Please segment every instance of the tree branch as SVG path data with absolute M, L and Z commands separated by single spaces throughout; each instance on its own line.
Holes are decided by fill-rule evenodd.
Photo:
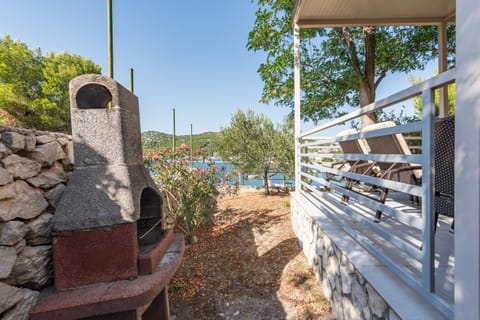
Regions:
M 360 82 L 364 82 L 364 75 L 361 69 L 360 64 L 357 53 L 356 47 L 352 37 L 349 31 L 348 27 L 343 27 L 342 30 L 342 42 L 347 50 L 349 56 L 354 70 Z
M 377 79 L 374 84 L 374 89 L 376 90 L 379 85 L 384 78 L 385 78 L 387 74 L 387 70 L 385 69 L 381 71 L 378 78 Z
M 369 98 L 373 101 L 375 98 L 375 83 L 374 79 L 375 73 L 375 58 L 376 58 L 375 54 L 376 46 L 376 26 L 368 26 L 363 28 L 363 32 L 365 44 L 365 79 L 367 83 L 371 97 Z

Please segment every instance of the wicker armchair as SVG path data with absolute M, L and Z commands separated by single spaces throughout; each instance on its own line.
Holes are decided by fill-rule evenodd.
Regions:
M 434 137 L 435 141 L 434 147 L 435 155 L 434 157 L 435 161 L 435 227 L 437 224 L 439 214 L 445 215 L 450 217 L 454 217 L 454 200 L 455 174 L 454 170 L 455 148 L 455 117 L 446 117 L 444 118 L 440 118 L 435 121 Z M 454 219 L 451 226 L 451 233 L 454 229 Z

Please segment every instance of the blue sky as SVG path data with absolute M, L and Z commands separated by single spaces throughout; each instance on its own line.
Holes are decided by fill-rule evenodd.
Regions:
M 135 68 L 135 94 L 139 97 L 142 131 L 153 130 L 172 132 L 172 108 L 176 109 L 176 134 L 188 134 L 192 123 L 194 132 L 217 131 L 223 126 L 227 126 L 233 113 L 238 109 L 246 110 L 250 108 L 265 114 L 276 122 L 280 122 L 290 109 L 259 103 L 263 85 L 256 71 L 265 56 L 261 53 L 248 52 L 246 46 L 248 32 L 252 29 L 256 7 L 250 0 L 165 1 L 143 0 L 113 0 L 114 30 L 114 78 L 125 86 L 129 86 L 129 68 Z M 50 51 L 57 52 L 66 51 L 88 57 L 102 66 L 103 73 L 107 74 L 107 42 L 106 1 L 98 0 L 1 0 L 0 21 L 0 33 L 7 33 L 14 39 L 23 40 L 31 49 L 40 47 L 44 53 Z M 381 98 L 397 90 L 408 86 L 408 75 L 393 75 L 380 87 L 376 97 Z M 414 74 L 427 77 L 434 72 L 430 67 L 427 71 Z

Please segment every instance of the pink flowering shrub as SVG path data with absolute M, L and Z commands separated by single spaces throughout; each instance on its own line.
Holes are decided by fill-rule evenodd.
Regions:
M 234 176 L 226 171 L 225 167 L 218 168 L 214 162 L 209 162 L 207 168 L 197 168 L 193 167 L 192 162 L 188 161 L 189 155 L 189 150 L 186 145 L 182 145 L 175 150 L 167 149 L 156 152 L 151 152 L 144 155 L 144 162 L 163 195 L 168 209 L 175 220 L 176 226 L 184 232 L 188 237 L 192 237 L 196 227 L 211 216 L 216 210 L 216 200 L 218 195 L 234 194 L 238 192 L 239 184 L 231 184 L 230 182 Z M 193 159 L 205 159 L 207 154 L 201 149 L 191 155 Z

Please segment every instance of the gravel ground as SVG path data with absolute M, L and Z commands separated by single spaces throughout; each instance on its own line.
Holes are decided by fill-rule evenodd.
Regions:
M 290 207 L 288 194 L 278 192 L 266 197 L 261 191 L 242 191 L 238 196 L 221 199 L 218 204 L 219 211 L 210 222 L 201 227 L 197 233 L 198 243 L 187 245 L 183 263 L 177 274 L 170 283 L 170 302 L 172 318 L 178 320 L 191 319 L 333 319 L 330 304 L 324 299 L 320 287 L 299 246 L 290 224 Z

